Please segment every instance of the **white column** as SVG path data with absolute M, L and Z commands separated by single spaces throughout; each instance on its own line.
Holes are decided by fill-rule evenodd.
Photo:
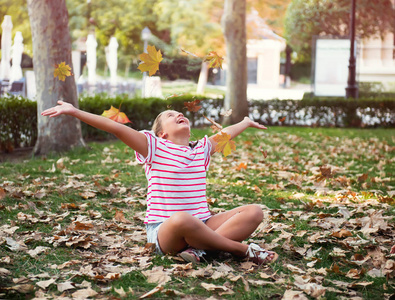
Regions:
M 0 80 L 8 80 L 10 79 L 11 67 L 10 63 L 11 55 L 11 50 L 12 38 L 11 33 L 13 26 L 11 19 L 11 16 L 5 14 L 4 19 L 4 20 L 1 26 L 2 27 L 1 48 L 2 57 L 1 57 Z
M 24 49 L 22 33 L 19 31 L 17 31 L 14 38 L 14 43 L 12 47 L 12 65 L 11 70 L 10 83 L 20 80 L 24 77 L 23 76 L 21 65 L 23 50 Z
M 108 53 L 107 62 L 110 72 L 110 81 L 112 86 L 116 86 L 117 84 L 117 62 L 118 64 L 117 57 L 117 50 L 119 45 L 116 38 L 115 37 L 111 37 L 108 47 Z
M 89 34 L 87 38 L 86 44 L 87 48 L 87 57 L 88 77 L 88 84 L 91 85 L 95 85 L 96 83 L 96 66 L 97 60 L 96 53 L 97 43 L 95 38 L 93 34 Z

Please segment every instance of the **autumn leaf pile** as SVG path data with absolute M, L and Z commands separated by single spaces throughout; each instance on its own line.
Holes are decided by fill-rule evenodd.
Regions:
M 249 299 L 387 299 L 395 293 L 395 254 L 390 253 L 395 243 L 395 203 L 394 160 L 395 140 L 388 131 L 291 128 L 270 128 L 265 131 L 249 130 L 236 139 L 237 149 L 226 157 L 216 154 L 211 162 L 208 183 L 208 201 L 214 214 L 243 204 L 254 203 L 261 205 L 265 218 L 250 240 L 278 253 L 281 257 L 275 264 L 259 268 L 251 262 L 240 260 L 225 253 L 210 254 L 202 264 L 195 266 L 185 263 L 177 256 L 160 257 L 152 253 L 152 245 L 147 244 L 143 221 L 146 205 L 146 182 L 142 168 L 136 165 L 132 151 L 120 143 L 110 144 L 92 144 L 92 151 L 76 150 L 63 156 L 12 164 L 4 163 L 0 167 L 0 298 L 73 299 L 123 299 L 152 298 L 229 299 L 242 295 Z M 194 130 L 196 139 L 210 132 Z

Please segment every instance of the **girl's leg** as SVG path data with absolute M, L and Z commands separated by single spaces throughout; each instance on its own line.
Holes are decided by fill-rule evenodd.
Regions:
M 263 217 L 263 213 L 261 207 L 257 205 L 252 204 L 243 206 L 212 216 L 206 223 L 206 225 L 219 234 L 229 239 L 240 242 L 246 239 L 255 231 L 258 226 L 262 221 Z
M 158 233 L 158 241 L 162 252 L 166 254 L 171 253 L 176 253 L 182 250 L 188 245 L 197 249 L 226 251 L 239 256 L 244 256 L 247 250 L 248 246 L 237 241 L 228 238 L 216 232 L 208 226 L 198 219 L 185 212 L 178 212 L 173 215 L 160 226 Z
M 229 239 L 240 242 L 248 238 L 256 229 L 262 221 L 263 217 L 263 213 L 261 207 L 257 205 L 251 204 L 253 205 L 247 205 L 236 208 L 229 211 L 212 216 L 205 224 L 212 229 L 217 233 Z M 266 261 L 270 261 L 274 259 L 276 255 L 276 253 L 272 251 L 266 251 L 269 255 Z

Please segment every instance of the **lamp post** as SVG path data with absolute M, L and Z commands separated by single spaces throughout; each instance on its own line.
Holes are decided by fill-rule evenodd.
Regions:
M 151 32 L 149 28 L 147 27 L 146 27 L 142 30 L 141 35 L 142 39 L 144 42 L 144 52 L 147 53 L 148 40 L 149 40 L 151 36 Z M 145 94 L 146 82 L 147 72 L 143 72 L 142 92 L 142 98 L 145 98 Z
M 350 16 L 350 31 L 351 29 L 350 41 L 351 45 L 350 46 L 350 54 L 349 65 L 348 82 L 347 80 L 348 85 L 346 88 L 346 98 L 354 98 L 354 99 L 358 98 L 358 87 L 356 81 L 356 69 L 355 46 L 355 14 L 356 0 L 352 0 L 352 8 Z

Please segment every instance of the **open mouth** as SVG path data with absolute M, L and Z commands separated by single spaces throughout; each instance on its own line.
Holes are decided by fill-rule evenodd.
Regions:
M 175 123 L 180 124 L 186 124 L 186 121 L 184 119 L 180 119 Z

